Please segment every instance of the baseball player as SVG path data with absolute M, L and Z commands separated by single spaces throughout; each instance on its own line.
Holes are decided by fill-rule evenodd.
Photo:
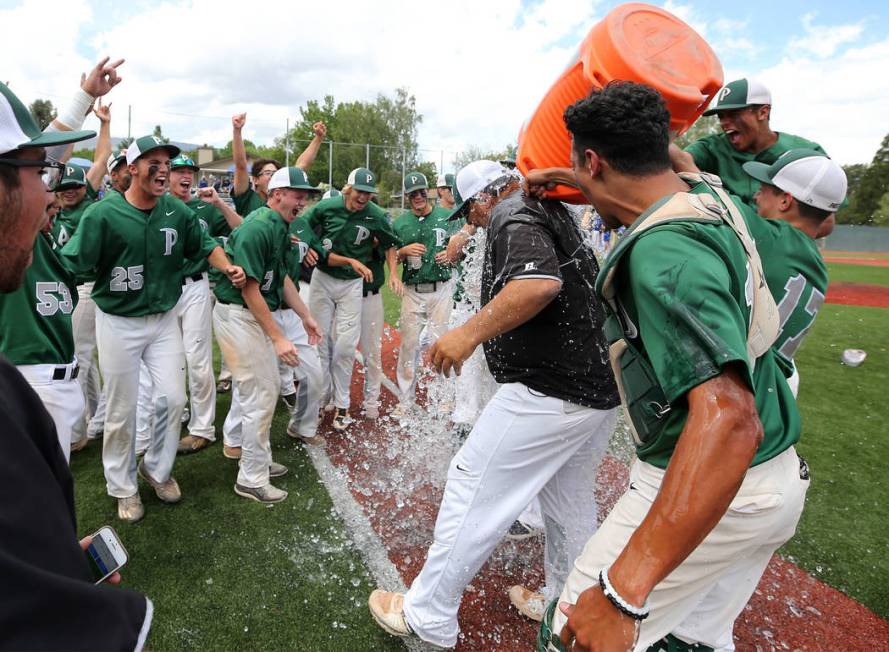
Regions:
M 108 157 L 106 168 L 111 181 L 112 190 L 116 191 L 122 194 L 126 192 L 132 180 L 126 161 L 126 152 L 122 151 L 117 153 L 111 153 Z
M 363 358 L 365 371 L 363 412 L 365 417 L 372 420 L 379 418 L 380 391 L 383 374 L 381 348 L 384 325 L 384 307 L 381 292 L 381 288 L 385 280 L 384 257 L 378 246 L 373 248 L 368 266 L 372 274 L 372 281 L 363 283 L 363 291 L 360 334 L 359 343 Z
M 752 161 L 744 164 L 743 170 L 762 184 L 754 196 L 760 219 L 751 215 L 746 216 L 762 260 L 766 279 L 778 307 L 781 330 L 773 346 L 779 361 L 788 366 L 785 370 L 794 397 L 798 394 L 799 376 L 793 358 L 812 325 L 825 297 L 828 284 L 827 270 L 814 239 L 826 236 L 832 229 L 832 217 L 846 197 L 847 181 L 843 168 L 820 152 L 806 149 L 793 149 L 784 153 L 771 165 Z
M 695 167 L 701 171 L 718 175 L 729 192 L 738 196 L 747 204 L 753 205 L 753 197 L 759 185 L 758 181 L 745 173 L 742 167 L 745 162 L 760 162 L 769 165 L 775 162 L 779 156 L 790 149 L 805 148 L 824 153 L 823 149 L 817 144 L 801 137 L 774 131 L 770 128 L 771 93 L 760 81 L 750 78 L 743 78 L 729 83 L 718 93 L 716 106 L 704 112 L 704 116 L 716 114 L 723 133 L 706 136 L 690 144 L 684 152 L 675 146 L 671 147 L 671 156 L 677 169 L 681 171 L 693 171 Z
M 320 238 L 327 255 L 318 264 L 311 278 L 310 309 L 326 336 L 319 348 L 323 373 L 331 376 L 334 408 L 333 428 L 339 431 L 346 429 L 349 418 L 349 392 L 355 354 L 360 338 L 363 283 L 372 281 L 373 275 L 367 266 L 376 240 L 385 254 L 390 273 L 388 286 L 399 295 L 403 287 L 396 276 L 396 246 L 398 242 L 384 211 L 370 200 L 376 191 L 375 176 L 367 168 L 357 168 L 350 173 L 343 195 L 320 201 L 305 213 L 304 219 L 312 230 L 320 230 Z M 329 333 L 334 332 L 336 339 L 328 342 Z
M 777 309 L 763 278 L 761 263 L 739 207 L 714 177 L 681 178 L 669 167 L 669 112 L 661 96 L 648 86 L 615 81 L 566 109 L 565 120 L 572 137 L 572 178 L 609 227 L 631 227 L 605 263 L 595 288 L 606 304 L 611 357 L 636 445 L 637 458 L 630 471 L 630 486 L 576 560 L 559 600 L 549 605 L 538 637 L 538 650 L 597 649 L 732 649 L 732 625 L 751 595 L 773 552 L 793 535 L 804 504 L 809 474 L 793 448 L 801 428 L 795 402 L 771 346 L 779 330 Z
M 201 228 L 195 213 L 179 200 L 167 194 L 171 158 L 179 154 L 179 149 L 151 135 L 136 140 L 126 151 L 132 182 L 125 194 L 114 193 L 87 209 L 76 232 L 60 254 L 71 272 L 96 278 L 92 295 L 96 303 L 96 334 L 101 368 L 107 394 L 103 455 L 108 494 L 118 499 L 118 517 L 132 523 L 145 515 L 137 487 L 135 452 L 135 423 L 140 361 L 144 362 L 150 372 L 155 390 L 154 402 L 160 417 L 153 430 L 152 441 L 137 471 L 164 502 L 178 503 L 182 493 L 171 474 L 179 438 L 180 420 L 185 403 L 183 342 L 175 307 L 181 295 L 181 273 L 187 258 L 202 254 L 236 284 L 244 281 L 243 271 L 230 263 L 221 248 Z
M 574 220 L 561 203 L 528 198 L 519 189 L 519 178 L 494 161 L 474 161 L 457 174 L 457 189 L 462 200 L 455 212 L 458 216 L 469 210 L 468 221 L 487 230 L 480 311 L 462 326 L 441 336 L 430 351 L 435 367 L 444 374 L 461 371 L 462 365 L 481 342 L 495 378 L 502 383 L 451 463 L 431 545 L 424 566 L 405 595 L 376 590 L 369 596 L 370 613 L 387 632 L 401 636 L 414 636 L 438 646 L 452 647 L 458 640 L 457 614 L 462 593 L 522 509 L 539 493 L 547 520 L 545 569 L 548 592 L 556 594 L 596 520 L 593 479 L 615 421 L 618 396 L 605 352 L 601 307 L 591 289 L 598 270 L 595 258 L 583 244 Z
M 84 399 L 80 386 L 77 382 L 78 366 L 75 351 L 71 317 L 78 299 L 74 277 L 61 263 L 56 252 L 58 247 L 51 233 L 54 218 L 60 206 L 56 200 L 47 215 L 47 221 L 34 242 L 31 263 L 25 272 L 21 287 L 12 293 L 0 294 L 0 350 L 18 369 L 39 396 L 52 417 L 61 448 L 66 460 L 70 458 L 72 429 L 83 419 Z
M 249 176 L 247 169 L 247 155 L 243 140 L 242 131 L 246 123 L 246 112 L 232 116 L 233 135 L 232 148 L 235 169 L 231 196 L 236 210 L 240 215 L 245 216 L 266 203 L 268 198 L 268 182 L 276 170 L 282 167 L 280 163 L 272 159 L 259 159 L 253 162 Z M 307 171 L 317 155 L 327 130 L 326 125 L 320 121 L 313 124 L 313 139 L 296 161 L 295 166 Z
M 405 175 L 403 185 L 411 207 L 395 220 L 392 226 L 402 246 L 397 252 L 399 260 L 403 261 L 402 281 L 404 286 L 399 325 L 401 337 L 397 369 L 398 386 L 401 393 L 399 411 L 403 412 L 414 404 L 415 396 L 416 369 L 420 355 L 420 333 L 426 327 L 431 338 L 438 339 L 446 330 L 453 303 L 452 267 L 447 254 L 447 245 L 452 229 L 449 220 L 451 211 L 433 205 L 428 199 L 428 181 L 421 172 L 412 172 Z
M 453 174 L 439 174 L 436 179 L 437 205 L 449 211 L 453 210 L 455 204 L 453 192 L 455 178 Z
M 279 387 L 278 358 L 293 367 L 300 363 L 296 346 L 280 329 L 272 315 L 283 299 L 301 317 L 311 345 L 320 341 L 320 330 L 300 298 L 297 290 L 289 276 L 287 259 L 291 246 L 289 227 L 305 204 L 312 188 L 301 168 L 289 167 L 275 171 L 268 183 L 268 204 L 251 213 L 241 226 L 233 232 L 226 244 L 226 251 L 245 271 L 247 282 L 241 290 L 224 278 L 214 289 L 217 300 L 213 313 L 214 329 L 222 352 L 232 373 L 241 413 L 239 470 L 234 490 L 237 495 L 263 503 L 277 503 L 287 498 L 287 492 L 272 485 L 270 479 L 286 474 L 288 468 L 272 461 L 269 437 Z

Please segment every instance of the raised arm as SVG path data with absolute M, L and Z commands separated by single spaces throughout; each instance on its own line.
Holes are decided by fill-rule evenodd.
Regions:
M 111 116 L 110 110 L 111 104 L 103 105 L 99 97 L 93 110 L 100 122 L 100 127 L 92 165 L 86 175 L 87 180 L 94 191 L 98 191 L 106 172 L 106 162 L 112 151 L 110 128 Z
M 314 161 L 327 132 L 327 128 L 324 122 L 320 121 L 314 123 L 313 128 L 314 135 L 312 140 L 305 150 L 301 153 L 296 162 L 295 166 L 305 171 L 309 168 Z
M 232 139 L 232 150 L 233 160 L 235 168 L 233 182 L 233 195 L 242 195 L 249 189 L 250 185 L 249 173 L 247 169 L 247 158 L 242 135 L 242 130 L 246 122 L 246 113 L 241 113 L 232 117 L 233 134 Z

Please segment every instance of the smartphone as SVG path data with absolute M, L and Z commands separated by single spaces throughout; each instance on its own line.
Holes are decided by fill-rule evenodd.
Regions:
M 100 583 L 122 567 L 128 560 L 128 555 L 116 532 L 109 526 L 105 526 L 92 535 L 92 542 L 84 552 L 96 584 Z

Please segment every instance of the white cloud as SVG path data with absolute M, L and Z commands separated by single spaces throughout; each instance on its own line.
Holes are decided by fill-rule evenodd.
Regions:
M 815 13 L 808 13 L 803 16 L 802 20 L 805 35 L 792 38 L 788 44 L 787 49 L 790 54 L 808 54 L 820 58 L 827 58 L 832 56 L 841 45 L 857 42 L 864 29 L 864 20 L 854 24 L 836 25 L 814 25 Z

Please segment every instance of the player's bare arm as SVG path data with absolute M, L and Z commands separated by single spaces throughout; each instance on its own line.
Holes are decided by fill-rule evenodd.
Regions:
M 228 225 L 232 230 L 236 228 L 243 222 L 243 218 L 230 206 L 220 198 L 216 189 L 212 186 L 197 189 L 197 195 L 202 201 L 211 205 L 218 209 L 223 215 Z
M 242 288 L 245 286 L 246 276 L 242 268 L 231 263 L 221 247 L 217 246 L 211 252 L 207 259 L 212 266 L 225 274 L 236 288 Z
M 98 191 L 106 172 L 105 164 L 112 151 L 112 146 L 110 126 L 111 118 L 111 103 L 103 105 L 100 96 L 92 110 L 100 122 L 100 127 L 94 155 L 94 161 L 86 175 L 87 182 L 94 191 Z
M 397 250 L 397 257 L 398 261 L 402 261 L 409 256 L 421 256 L 425 254 L 427 248 L 421 243 L 411 243 Z
M 283 333 L 275 321 L 267 304 L 260 291 L 259 282 L 253 278 L 248 278 L 241 292 L 245 303 L 264 332 L 273 343 L 277 357 L 283 362 L 291 366 L 297 366 L 299 361 L 296 347 Z
M 285 276 L 283 289 L 285 301 L 301 320 L 308 336 L 309 344 L 314 346 L 320 343 L 323 337 L 323 333 L 319 325 L 312 315 L 310 311 L 303 301 L 295 284 L 289 275 Z
M 511 330 L 531 319 L 547 306 L 561 291 L 561 282 L 553 279 L 535 279 L 516 279 L 509 281 L 495 297 L 462 326 L 447 332 L 434 343 L 429 352 L 429 356 L 435 369 L 444 376 L 449 376 L 452 369 L 459 375 L 463 363 L 479 345 L 495 337 Z
M 552 191 L 559 184 L 577 187 L 576 180 L 572 168 L 543 168 L 530 170 L 524 181 L 524 189 L 526 193 L 539 199 L 544 199 L 546 191 Z
M 305 171 L 311 166 L 315 159 L 327 132 L 326 124 L 321 121 L 313 123 L 313 139 L 304 151 L 300 155 L 294 165 Z
M 608 571 L 609 578 L 616 592 L 633 605 L 641 607 L 654 587 L 688 557 L 724 515 L 740 486 L 763 437 L 762 426 L 757 413 L 753 394 L 736 369 L 730 366 L 717 376 L 688 391 L 689 415 L 665 475 L 662 486 L 647 515 Z M 597 585 L 580 594 L 576 605 L 559 604 L 568 621 L 561 633 L 562 643 L 567 647 L 573 638 L 575 650 L 625 650 L 632 647 L 636 622 L 617 610 L 603 594 Z
M 678 147 L 675 143 L 670 143 L 669 148 L 669 154 L 672 167 L 674 171 L 679 172 L 698 173 L 700 171 L 692 155 Z
M 360 276 L 364 281 L 369 283 L 373 281 L 373 275 L 371 270 L 357 259 L 342 256 L 333 252 L 329 252 L 326 263 L 332 267 L 343 267 L 347 266 L 352 268 L 354 272 Z
M 404 293 L 404 285 L 398 273 L 398 257 L 395 247 L 391 247 L 386 252 L 386 261 L 389 272 L 387 284 L 390 290 L 399 297 L 402 297 Z
M 449 239 L 446 251 L 448 261 L 452 263 L 456 263 L 466 255 L 464 248 L 471 237 L 475 234 L 476 226 L 467 223 Z
M 235 168 L 233 178 L 233 195 L 240 195 L 246 192 L 250 186 L 250 181 L 247 166 L 247 156 L 243 141 L 242 130 L 246 123 L 246 113 L 241 113 L 232 117 L 232 125 L 233 129 L 232 142 L 232 150 L 233 160 Z

